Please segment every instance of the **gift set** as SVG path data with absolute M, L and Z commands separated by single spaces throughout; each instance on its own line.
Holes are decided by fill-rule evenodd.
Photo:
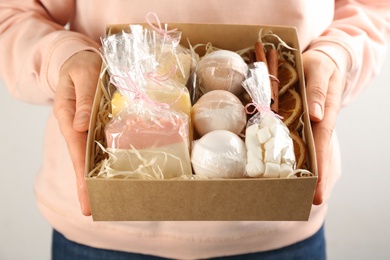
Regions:
M 313 137 L 308 114 L 301 55 L 296 29 L 291 27 L 247 25 L 195 24 L 161 24 L 156 16 L 148 15 L 157 21 L 143 24 L 121 24 L 108 26 L 101 47 L 103 64 L 94 102 L 87 143 L 86 181 L 94 221 L 193 220 L 307 220 L 310 213 L 317 177 L 317 169 Z

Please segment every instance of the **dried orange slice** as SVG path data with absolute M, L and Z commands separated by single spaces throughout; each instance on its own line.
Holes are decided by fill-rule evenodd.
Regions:
M 291 137 L 293 142 L 294 150 L 296 161 L 296 169 L 302 169 L 303 166 L 306 160 L 306 145 L 302 138 L 301 138 L 297 132 L 290 132 L 290 137 Z
M 283 117 L 282 120 L 287 127 L 288 127 L 299 118 L 303 111 L 302 99 L 301 98 L 297 91 L 293 89 L 288 89 L 283 95 L 279 97 L 279 105 L 278 114 Z
M 298 79 L 298 75 L 296 70 L 289 62 L 285 61 L 280 64 L 278 71 L 279 89 L 279 95 L 283 95 L 292 85 L 296 83 Z

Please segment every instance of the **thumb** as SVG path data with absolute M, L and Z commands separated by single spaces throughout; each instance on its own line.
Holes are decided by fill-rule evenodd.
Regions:
M 76 98 L 76 110 L 74 119 L 73 123 L 73 127 L 76 131 L 83 132 L 87 131 L 89 127 L 89 124 L 93 102 L 93 96 L 92 96 L 88 93 L 83 92 L 85 93 L 76 93 L 76 96 L 80 96 Z
M 93 52 L 85 52 L 81 54 L 87 57 L 81 57 L 82 61 L 86 61 L 89 63 L 81 70 L 77 70 L 70 75 L 75 86 L 76 104 L 75 116 L 73 122 L 73 127 L 76 131 L 83 132 L 87 131 L 89 127 L 89 123 L 93 104 L 94 97 L 99 76 L 101 61 L 100 56 Z
M 333 73 L 332 68 L 326 61 L 329 59 L 326 55 L 320 52 L 316 51 L 309 51 L 303 54 L 303 59 L 304 71 L 306 83 L 307 91 L 307 98 L 308 102 L 310 119 L 315 122 L 318 122 L 322 120 L 324 116 L 324 112 L 325 102 L 327 95 L 328 90 L 329 80 Z

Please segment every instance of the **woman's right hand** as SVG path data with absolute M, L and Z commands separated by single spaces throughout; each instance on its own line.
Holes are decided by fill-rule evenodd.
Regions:
M 84 177 L 85 165 L 87 135 L 94 97 L 101 67 L 101 58 L 98 53 L 91 51 L 81 51 L 70 58 L 64 63 L 61 69 L 54 101 L 54 114 L 58 120 L 61 132 L 63 135 L 67 144 L 70 157 L 72 161 L 76 176 L 78 195 L 82 213 L 87 216 L 91 215 L 91 211 Z

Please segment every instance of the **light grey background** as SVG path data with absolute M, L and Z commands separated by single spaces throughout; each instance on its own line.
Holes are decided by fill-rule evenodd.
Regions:
M 341 111 L 337 126 L 337 130 L 341 141 L 343 164 L 343 176 L 336 186 L 330 202 L 329 214 L 326 223 L 326 234 L 328 246 L 328 255 L 330 260 L 347 259 L 389 259 L 390 251 L 388 244 L 390 240 L 390 166 L 389 162 L 390 148 L 390 55 L 388 55 L 386 63 L 380 76 L 349 106 Z M 40 107 L 27 104 L 12 99 L 7 92 L 4 84 L 0 81 L 0 118 L 1 122 L 0 133 L 0 159 L 1 179 L 0 198 L 1 202 L 0 221 L 0 259 L 14 260 L 25 259 L 50 259 L 51 228 L 39 213 L 34 200 L 33 183 L 35 172 L 39 169 L 42 156 L 42 141 L 45 121 L 50 111 L 48 107 Z

